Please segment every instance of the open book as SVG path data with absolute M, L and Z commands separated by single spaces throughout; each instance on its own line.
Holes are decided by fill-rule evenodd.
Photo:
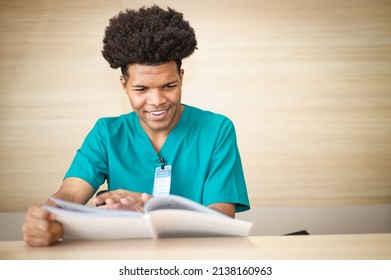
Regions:
M 68 202 L 54 198 L 50 198 L 56 205 L 56 207 L 45 205 L 42 208 L 57 215 L 57 220 L 64 226 L 64 239 L 89 239 L 93 240 L 102 239 L 124 239 L 147 238 L 176 237 L 221 236 L 247 236 L 252 226 L 252 222 L 231 218 L 200 204 L 183 197 L 172 195 L 164 196 L 153 197 L 144 204 L 144 213 L 125 210 L 112 210 Z

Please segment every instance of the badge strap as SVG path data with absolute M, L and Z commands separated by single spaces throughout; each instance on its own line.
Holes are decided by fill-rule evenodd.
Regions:
M 159 158 L 159 162 L 161 163 L 161 166 L 156 168 L 155 171 L 154 185 L 153 192 L 153 196 L 166 196 L 170 194 L 171 178 L 171 165 L 166 165 L 166 164 L 163 158 Z

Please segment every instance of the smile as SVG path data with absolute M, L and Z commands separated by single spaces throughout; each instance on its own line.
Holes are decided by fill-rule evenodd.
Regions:
M 153 111 L 149 112 L 151 114 L 155 116 L 158 116 L 163 114 L 168 111 L 166 110 L 161 110 L 157 111 Z

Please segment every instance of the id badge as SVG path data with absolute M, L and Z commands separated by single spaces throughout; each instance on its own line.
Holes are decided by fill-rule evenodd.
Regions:
M 171 179 L 171 165 L 165 165 L 163 170 L 162 167 L 157 167 L 155 171 L 155 175 L 153 192 L 153 196 L 165 196 L 169 195 L 170 191 Z

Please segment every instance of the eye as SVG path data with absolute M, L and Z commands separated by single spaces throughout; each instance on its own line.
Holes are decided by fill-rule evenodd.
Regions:
M 163 87 L 166 89 L 171 89 L 176 87 L 178 85 L 176 84 L 168 84 Z
M 139 87 L 135 88 L 132 90 L 138 93 L 142 93 L 146 91 L 148 89 L 145 87 Z

